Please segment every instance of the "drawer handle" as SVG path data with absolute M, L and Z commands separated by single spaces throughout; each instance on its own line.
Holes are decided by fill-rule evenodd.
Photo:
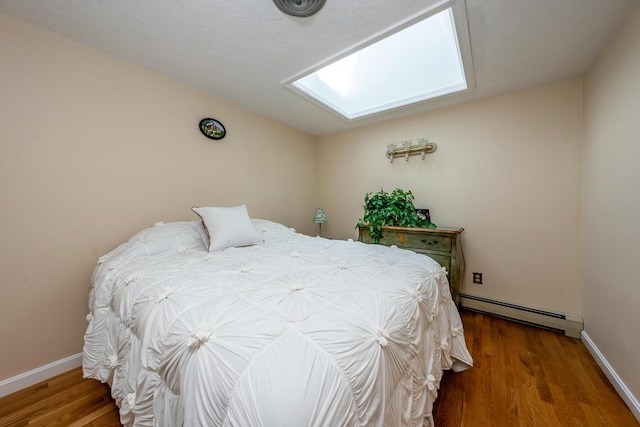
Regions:
M 439 244 L 439 241 L 437 240 L 429 241 L 425 239 L 424 239 L 420 241 L 426 245 L 435 245 Z

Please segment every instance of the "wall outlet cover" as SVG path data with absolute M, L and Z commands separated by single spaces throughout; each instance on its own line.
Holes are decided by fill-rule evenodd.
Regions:
M 483 283 L 483 274 L 478 272 L 473 272 L 473 283 L 482 285 Z

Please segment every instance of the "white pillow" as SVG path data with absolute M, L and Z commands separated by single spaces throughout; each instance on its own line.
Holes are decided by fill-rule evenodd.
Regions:
M 261 237 L 250 218 L 245 204 L 233 207 L 192 207 L 193 211 L 200 216 L 209 237 L 209 245 L 208 249 L 210 252 L 221 251 L 230 247 L 247 246 L 263 242 Z

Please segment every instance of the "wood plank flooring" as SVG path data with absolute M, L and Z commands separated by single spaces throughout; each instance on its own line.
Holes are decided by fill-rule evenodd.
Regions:
M 110 395 L 109 387 L 95 380 L 83 379 L 81 368 L 77 368 L 7 396 L 0 399 L 0 427 L 17 427 L 30 426 L 35 427 L 90 426 L 95 427 L 120 426 L 118 410 Z
M 636 427 L 640 425 L 610 384 L 581 341 L 550 332 L 463 310 L 462 315 L 467 343 L 475 362 L 474 368 L 460 373 L 445 373 L 434 409 L 436 427 L 491 426 L 501 427 L 574 426 Z M 119 426 L 117 408 L 110 396 L 108 387 L 94 380 L 83 379 L 80 368 L 68 372 L 0 399 L 0 427 L 46 426 L 51 427 L 98 427 Z
M 581 341 L 556 333 L 468 311 L 461 311 L 467 345 L 474 359 L 474 367 L 461 373 L 446 373 L 441 384 L 440 394 L 434 408 L 435 427 L 472 426 L 519 426 L 523 427 L 540 426 L 594 426 L 631 427 L 640 425 L 613 387 Z

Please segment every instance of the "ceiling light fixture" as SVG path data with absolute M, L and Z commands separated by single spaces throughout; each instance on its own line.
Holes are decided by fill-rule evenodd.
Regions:
M 289 15 L 297 17 L 308 17 L 317 13 L 324 5 L 326 0 L 273 0 L 274 4 L 283 12 Z

